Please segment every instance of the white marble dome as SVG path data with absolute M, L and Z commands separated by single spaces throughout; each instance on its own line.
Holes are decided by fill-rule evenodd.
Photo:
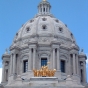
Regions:
M 27 42 L 26 43 L 30 41 L 34 41 L 38 42 L 43 40 L 44 41 L 48 41 L 49 45 L 53 40 L 59 41 L 57 42 L 67 43 L 71 45 L 73 42 L 73 41 L 75 42 L 74 36 L 73 35 L 69 30 L 66 24 L 65 24 L 56 18 L 51 14 L 50 13 L 50 12 L 46 13 L 39 13 L 32 19 L 27 22 L 23 25 L 22 25 L 21 29 L 17 32 L 14 40 L 15 44 L 17 42 L 19 42 L 19 40 L 23 40 Z
M 56 18 L 52 17 L 49 15 L 40 15 L 42 16 L 37 16 L 31 20 L 30 20 L 22 26 L 22 27 L 18 32 L 16 36 L 16 40 L 20 38 L 29 37 L 34 35 L 37 36 L 35 35 L 42 36 L 47 36 L 45 35 L 52 36 L 58 36 L 62 37 L 67 38 L 70 40 L 74 40 L 72 33 L 71 33 L 65 24 Z

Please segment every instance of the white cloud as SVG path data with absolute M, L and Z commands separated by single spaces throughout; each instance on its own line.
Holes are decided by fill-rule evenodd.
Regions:
M 0 68 L 0 82 L 1 84 L 2 76 L 2 68 Z

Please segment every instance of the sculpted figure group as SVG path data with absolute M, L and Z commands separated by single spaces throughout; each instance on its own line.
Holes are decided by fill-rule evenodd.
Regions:
M 48 66 L 42 66 L 40 70 L 33 70 L 34 76 L 35 77 L 54 77 L 56 70 L 57 69 L 52 70 L 48 69 Z

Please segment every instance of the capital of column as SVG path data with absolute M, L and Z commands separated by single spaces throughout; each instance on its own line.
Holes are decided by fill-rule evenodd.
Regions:
M 55 49 L 53 48 L 58 49 L 60 48 L 60 45 L 56 44 L 52 44 L 52 49 Z

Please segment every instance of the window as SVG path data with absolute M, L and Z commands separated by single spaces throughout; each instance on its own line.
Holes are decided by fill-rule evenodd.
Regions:
M 31 23 L 35 20 L 30 20 L 30 24 Z
M 73 40 L 73 34 L 71 32 L 71 36 Z
M 41 61 L 41 66 L 47 65 L 47 58 L 42 58 Z
M 43 24 L 42 29 L 46 30 L 44 29 L 47 29 L 47 27 L 48 26 L 44 25 Z
M 16 36 L 18 36 L 18 33 L 16 33 Z
M 48 20 L 46 18 L 42 18 L 43 22 L 44 21 Z
M 63 60 L 61 60 L 61 72 L 65 73 L 65 61 Z
M 27 27 L 26 30 L 26 32 L 29 32 L 30 31 L 30 27 Z
M 44 13 L 45 12 L 45 8 L 43 8 Z
M 59 20 L 56 19 L 55 21 L 58 23 L 59 23 Z
M 23 71 L 24 73 L 28 71 L 28 60 L 24 60 L 26 61 L 23 61 L 23 65 L 24 65 Z
M 63 30 L 63 28 L 61 27 L 59 27 L 59 32 L 62 32 Z

